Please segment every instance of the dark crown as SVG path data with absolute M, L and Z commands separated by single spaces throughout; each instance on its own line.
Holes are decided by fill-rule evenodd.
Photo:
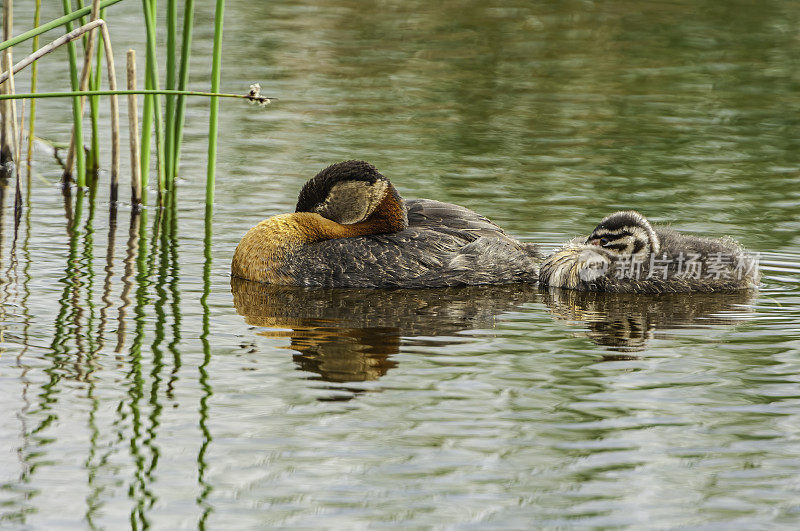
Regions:
M 374 166 L 364 161 L 356 160 L 348 160 L 331 165 L 321 171 L 304 185 L 299 194 L 295 212 L 314 212 L 314 207 L 325 201 L 334 185 L 341 182 L 350 181 L 362 181 L 371 185 L 380 180 L 387 180 Z
M 621 211 L 610 215 L 601 221 L 595 228 L 593 233 L 597 233 L 600 231 L 616 231 L 624 228 L 635 227 L 641 227 L 647 230 L 650 229 L 649 224 L 643 216 L 637 212 L 633 211 Z

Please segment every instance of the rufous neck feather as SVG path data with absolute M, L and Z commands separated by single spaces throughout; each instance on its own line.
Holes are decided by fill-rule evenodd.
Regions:
M 232 275 L 241 278 L 272 283 L 286 283 L 286 279 L 281 278 L 277 270 L 285 261 L 292 251 L 303 245 L 327 240 L 396 232 L 407 228 L 407 218 L 401 200 L 397 194 L 388 193 L 367 219 L 353 224 L 340 224 L 315 213 L 301 212 L 274 216 L 261 222 L 245 234 L 235 251 L 231 268 Z

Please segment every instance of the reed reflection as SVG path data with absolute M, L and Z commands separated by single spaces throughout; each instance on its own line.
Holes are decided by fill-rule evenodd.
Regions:
M 657 336 L 668 337 L 667 330 L 685 328 L 700 328 L 713 325 L 732 325 L 745 320 L 741 313 L 750 311 L 747 307 L 753 300 L 756 293 L 749 291 L 726 293 L 666 294 L 658 295 L 597 293 L 551 288 L 543 292 L 544 301 L 553 315 L 560 319 L 584 322 L 588 329 L 585 333 L 593 342 L 620 351 L 640 351 L 645 349 L 649 341 Z
M 414 290 L 340 289 L 312 289 L 269 285 L 233 278 L 231 284 L 236 309 L 249 325 L 271 329 L 256 331 L 259 335 L 270 337 L 285 337 L 290 339 L 289 348 L 298 352 L 294 359 L 300 369 L 316 373 L 316 379 L 339 383 L 377 380 L 398 364 L 390 357 L 399 352 L 402 338 L 406 336 L 447 336 L 465 330 L 494 327 L 499 314 L 516 309 L 523 303 L 537 301 L 538 294 L 535 287 L 526 285 L 484 286 Z
M 123 260 L 124 270 L 122 277 L 123 288 L 120 296 L 121 302 L 118 311 L 117 343 L 115 348 L 115 352 L 119 353 L 123 350 L 125 342 L 127 325 L 126 310 L 131 306 L 132 302 L 130 295 L 134 287 L 134 280 L 135 266 L 137 259 L 137 252 L 139 248 L 139 239 L 142 225 L 141 220 L 142 213 L 135 211 L 131 213 L 129 229 L 129 236 L 127 242 L 125 259 Z
M 130 501 L 130 521 L 134 527 L 148 527 L 151 508 L 158 498 L 153 486 L 157 483 L 159 472 L 161 417 L 164 411 L 165 371 L 169 368 L 171 385 L 177 381 L 180 312 L 177 280 L 178 276 L 178 255 L 175 243 L 177 224 L 175 208 L 158 211 L 150 228 L 145 212 L 134 211 L 131 215 L 126 250 L 120 274 L 121 294 L 117 302 L 113 296 L 113 278 L 120 265 L 115 263 L 117 211 L 111 207 L 103 278 L 95 270 L 95 238 L 96 192 L 91 189 L 74 194 L 64 193 L 64 212 L 67 223 L 66 262 L 55 314 L 50 348 L 44 355 L 49 364 L 41 370 L 45 380 L 29 392 L 27 382 L 23 388 L 25 404 L 19 415 L 22 420 L 20 454 L 22 473 L 19 482 L 28 483 L 36 470 L 46 470 L 48 462 L 56 459 L 47 447 L 58 438 L 59 423 L 74 416 L 59 406 L 66 385 L 82 390 L 78 399 L 85 407 L 85 423 L 88 439 L 83 465 L 86 471 L 87 493 L 83 515 L 91 528 L 102 515 L 103 496 L 108 488 L 108 471 L 125 453 L 133 466 L 129 475 L 116 478 L 126 484 Z M 103 411 L 101 394 L 110 374 L 123 374 L 124 380 L 111 418 Z M 27 243 L 30 236 L 30 212 L 28 208 L 25 218 L 24 268 L 23 289 L 31 278 L 29 271 L 32 262 Z M 114 368 L 105 345 L 116 337 Z M 30 321 L 26 290 L 22 305 L 26 325 Z M 109 330 L 115 308 L 119 313 L 117 330 Z M 165 343 L 174 361 L 173 367 L 168 367 L 163 347 Z M 0 253 L 2 248 L 3 227 L 0 219 Z M 25 334 L 23 354 L 30 341 Z M 25 364 L 20 354 L 17 365 Z
M 35 465 L 30 460 L 31 450 L 30 429 L 28 414 L 34 403 L 31 380 L 28 374 L 31 368 L 26 359 L 29 349 L 32 317 L 29 307 L 29 302 L 31 295 L 30 280 L 31 261 L 30 240 L 31 235 L 30 182 L 30 172 L 28 172 L 28 183 L 26 187 L 24 217 L 19 219 L 24 221 L 24 238 L 21 245 L 21 252 L 24 265 L 22 271 L 22 279 L 21 284 L 15 267 L 14 286 L 21 286 L 22 295 L 19 301 L 23 325 L 22 330 L 22 347 L 16 359 L 16 365 L 20 370 L 19 375 L 21 383 L 21 406 L 16 416 L 20 422 L 20 446 L 15 449 L 17 454 L 20 467 L 19 483 L 28 483 L 32 469 Z M 12 519 L 21 518 L 25 511 L 25 507 L 20 507 L 19 513 L 10 515 Z M 16 244 L 12 247 L 13 263 L 19 263 L 16 254 Z M 2 221 L 0 221 L 0 256 L 4 247 L 2 243 Z M 15 211 L 15 236 L 18 229 L 18 219 Z M 0 197 L 0 211 L 4 211 L 4 200 Z
M 208 499 L 212 491 L 212 486 L 207 477 L 207 452 L 213 439 L 209 426 L 210 411 L 208 402 L 213 395 L 213 389 L 209 379 L 208 367 L 211 361 L 210 328 L 210 310 L 208 302 L 211 290 L 212 245 L 213 239 L 213 212 L 212 203 L 207 202 L 205 211 L 204 238 L 203 290 L 200 301 L 203 311 L 201 341 L 203 352 L 203 361 L 198 368 L 199 375 L 198 380 L 203 391 L 198 407 L 199 421 L 199 429 L 202 434 L 202 442 L 196 459 L 198 468 L 197 479 L 200 493 L 195 500 L 201 513 L 197 523 L 198 529 L 205 529 L 213 508 Z
M 98 340 L 97 350 L 102 349 L 105 343 L 105 332 L 108 321 L 108 313 L 113 308 L 114 302 L 111 297 L 112 289 L 112 279 L 114 275 L 115 244 L 116 240 L 117 218 L 117 208 L 113 204 L 109 211 L 107 240 L 106 261 L 104 269 L 105 274 L 103 284 L 102 299 L 103 305 L 100 310 L 99 324 L 97 336 Z

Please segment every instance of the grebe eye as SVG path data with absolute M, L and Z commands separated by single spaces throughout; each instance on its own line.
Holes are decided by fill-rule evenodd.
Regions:
M 601 238 L 600 241 L 601 246 L 607 246 L 610 242 L 611 241 L 607 238 Z

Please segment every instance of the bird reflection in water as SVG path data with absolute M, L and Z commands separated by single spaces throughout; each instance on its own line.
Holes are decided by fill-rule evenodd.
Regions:
M 524 303 L 537 301 L 539 295 L 536 287 L 529 285 L 470 286 L 428 289 L 315 289 L 270 285 L 234 278 L 231 283 L 236 310 L 250 325 L 269 329 L 257 332 L 266 337 L 288 337 L 291 343 L 289 348 L 298 352 L 294 359 L 300 369 L 316 373 L 322 381 L 341 383 L 376 380 L 398 365 L 390 356 L 400 352 L 401 338 L 412 336 L 450 336 L 465 330 L 493 328 L 500 313 L 514 310 Z
M 567 289 L 551 288 L 543 291 L 544 301 L 554 316 L 561 319 L 584 322 L 588 329 L 585 333 L 592 341 L 616 351 L 631 352 L 644 350 L 648 342 L 655 337 L 668 337 L 668 329 L 703 328 L 708 326 L 737 324 L 745 319 L 756 292 L 747 290 L 727 293 L 662 294 L 656 295 L 583 292 Z M 636 358 L 629 355 L 606 355 L 603 359 L 614 360 Z
M 234 278 L 231 284 L 236 309 L 249 325 L 261 328 L 257 333 L 266 337 L 289 338 L 288 348 L 297 352 L 293 357 L 299 369 L 315 373 L 314 379 L 340 384 L 377 380 L 398 364 L 391 357 L 400 352 L 401 339 L 418 336 L 452 336 L 465 330 L 494 328 L 501 313 L 517 310 L 523 303 L 544 302 L 557 319 L 585 322 L 585 335 L 594 342 L 620 353 L 603 355 L 604 361 L 635 358 L 629 353 L 644 350 L 651 338 L 668 337 L 669 330 L 736 324 L 745 320 L 756 292 L 645 295 L 586 292 L 554 288 L 542 289 L 530 285 L 472 286 L 429 289 L 319 289 L 270 285 Z M 447 346 L 446 342 L 437 341 L 437 346 Z M 356 393 L 364 390 L 347 388 Z

